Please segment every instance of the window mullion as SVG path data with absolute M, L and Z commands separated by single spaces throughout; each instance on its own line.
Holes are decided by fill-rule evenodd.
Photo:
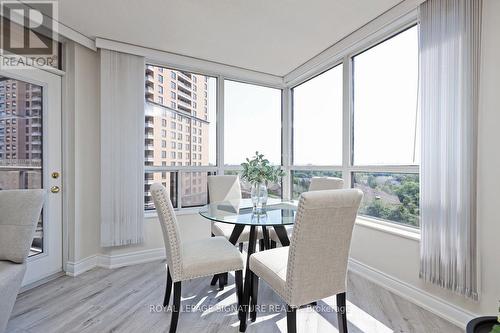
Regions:
M 344 180 L 344 186 L 349 188 L 352 186 L 351 177 L 352 155 L 352 147 L 353 143 L 352 136 L 353 120 L 352 113 L 353 107 L 352 103 L 353 99 L 352 88 L 352 62 L 349 56 L 345 56 L 343 62 L 343 115 L 342 122 L 343 120 L 342 143 L 342 176 Z
M 217 93 L 216 110 L 217 128 L 216 139 L 217 143 L 216 154 L 216 159 L 218 174 L 223 175 L 224 173 L 224 77 L 220 74 L 217 79 Z
M 291 88 L 285 88 L 282 92 L 282 162 L 283 168 L 287 175 L 282 179 L 282 187 L 283 199 L 288 200 L 292 197 L 291 175 L 290 168 L 292 161 L 292 107 Z

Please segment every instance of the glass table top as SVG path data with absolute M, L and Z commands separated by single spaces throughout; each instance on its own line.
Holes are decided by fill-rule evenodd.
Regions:
M 224 223 L 263 226 L 290 225 L 294 223 L 297 207 L 297 201 L 288 201 L 277 199 L 269 199 L 267 205 L 258 213 L 254 212 L 250 198 L 232 201 L 216 202 L 206 205 L 200 209 L 200 215 L 210 220 Z

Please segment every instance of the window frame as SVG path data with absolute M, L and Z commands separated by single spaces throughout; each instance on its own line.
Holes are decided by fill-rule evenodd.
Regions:
M 257 82 L 208 72 L 197 71 L 181 66 L 177 66 L 146 59 L 145 64 L 145 68 L 148 66 L 154 66 L 173 71 L 182 71 L 207 77 L 211 77 L 216 79 L 216 99 L 215 103 L 216 139 L 215 149 L 216 163 L 214 166 L 175 166 L 171 165 L 163 166 L 144 166 L 144 174 L 149 173 L 174 172 L 176 179 L 176 195 L 177 207 L 173 209 L 180 215 L 198 213 L 201 206 L 194 206 L 182 207 L 182 193 L 184 193 L 184 188 L 182 180 L 184 173 L 199 172 L 205 172 L 217 175 L 224 175 L 226 171 L 240 171 L 242 166 L 236 165 L 224 165 L 224 81 L 227 80 L 254 85 L 270 88 L 278 89 L 281 93 L 281 113 L 282 123 L 281 130 L 282 136 L 281 159 L 283 162 L 283 119 L 284 109 L 283 96 L 284 86 L 278 86 L 261 82 Z M 144 209 L 144 214 L 145 218 L 153 218 L 157 216 L 156 210 L 148 210 Z M 284 180 L 282 183 L 282 198 L 284 195 Z M 188 134 L 192 139 L 191 133 Z M 201 118 L 200 121 L 205 121 Z M 205 80 L 205 83 L 209 81 Z
M 176 172 L 177 180 L 181 177 L 180 172 L 187 172 L 200 171 L 223 175 L 227 171 L 238 171 L 242 168 L 238 165 L 224 165 L 224 80 L 228 80 L 272 88 L 280 89 L 282 98 L 281 103 L 282 132 L 281 149 L 281 166 L 287 175 L 282 179 L 282 197 L 286 200 L 291 200 L 293 189 L 291 175 L 291 171 L 298 170 L 340 171 L 346 185 L 352 186 L 352 172 L 384 172 L 413 173 L 419 174 L 420 167 L 416 165 L 398 166 L 380 165 L 372 166 L 352 166 L 352 159 L 353 147 L 352 142 L 353 106 L 352 75 L 352 57 L 367 50 L 413 26 L 419 24 L 415 11 L 381 27 L 374 33 L 363 36 L 348 47 L 340 46 L 313 65 L 304 69 L 299 68 L 281 78 L 280 82 L 272 78 L 257 77 L 249 76 L 232 69 L 220 67 L 207 63 L 203 70 L 191 63 L 192 59 L 185 57 L 163 60 L 153 54 L 151 58 L 146 57 L 146 64 L 216 78 L 217 93 L 216 98 L 216 120 L 217 124 L 216 143 L 216 166 L 165 166 L 145 167 L 145 171 L 154 172 Z M 342 139 L 342 165 L 330 165 L 298 166 L 292 164 L 293 142 L 293 106 L 292 89 L 297 86 L 340 64 L 343 64 L 343 100 Z M 380 220 L 364 216 L 358 216 L 359 223 L 388 232 L 398 234 L 403 233 L 416 235 L 408 237 L 417 240 L 420 229 L 410 227 L 393 222 Z M 178 206 L 175 210 L 178 215 L 198 213 L 200 207 L 181 208 L 182 183 L 178 181 L 177 198 Z M 145 218 L 152 218 L 157 215 L 155 210 L 145 210 Z
M 398 35 L 403 32 L 416 26 L 418 27 L 418 21 L 414 19 L 387 31 L 373 39 L 361 41 L 351 49 L 336 60 L 331 62 L 313 75 L 292 84 L 287 88 L 289 103 L 288 118 L 290 127 L 287 140 L 290 144 L 288 153 L 290 165 L 286 168 L 287 173 L 288 191 L 288 197 L 291 198 L 293 194 L 292 171 L 338 171 L 342 173 L 342 177 L 344 181 L 344 187 L 349 188 L 354 188 L 353 175 L 356 172 L 382 172 L 415 174 L 420 175 L 420 165 L 354 165 L 354 70 L 354 57 Z M 293 141 L 294 137 L 293 128 L 293 89 L 310 80 L 342 64 L 343 66 L 343 88 L 342 137 L 342 165 L 316 165 L 312 166 L 296 165 L 293 164 Z M 399 229 L 405 232 L 409 232 L 420 233 L 420 228 L 417 228 L 393 221 L 380 219 L 364 215 L 360 215 L 358 218 L 371 224 L 375 224 L 382 228 L 389 227 Z

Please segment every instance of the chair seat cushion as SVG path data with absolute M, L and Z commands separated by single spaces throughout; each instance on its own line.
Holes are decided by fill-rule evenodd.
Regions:
M 286 279 L 289 247 L 281 247 L 252 254 L 249 263 L 251 271 L 261 278 L 280 296 L 286 301 L 287 299 L 285 292 Z
M 280 243 L 280 241 L 278 237 L 274 228 L 270 228 L 269 231 L 269 236 L 271 240 L 276 242 L 279 243 Z M 291 238 L 293 231 L 293 225 L 286 225 L 285 228 L 287 232 L 289 240 L 291 240 Z
M 192 279 L 194 278 L 232 271 L 243 270 L 243 258 L 241 254 L 228 240 L 223 237 L 211 237 L 206 239 L 187 242 L 182 245 L 182 280 Z
M 234 224 L 225 223 L 219 222 L 212 223 L 211 232 L 216 236 L 222 236 L 229 239 L 234 228 Z M 241 234 L 238 239 L 237 243 L 248 242 L 250 234 L 250 227 L 246 226 Z M 257 239 L 263 239 L 262 232 L 262 228 L 258 227 L 257 230 Z M 267 229 L 272 229 L 271 227 Z
M 8 321 L 24 276 L 26 269 L 26 264 L 19 264 L 6 261 L 0 261 L 0 332 L 4 332 Z

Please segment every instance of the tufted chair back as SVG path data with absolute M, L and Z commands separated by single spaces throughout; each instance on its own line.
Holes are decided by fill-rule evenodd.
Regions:
M 362 197 L 362 191 L 355 189 L 316 191 L 306 192 L 301 195 L 289 251 L 286 280 L 287 300 L 290 306 L 298 306 L 343 292 L 346 288 L 346 276 L 350 245 L 353 227 Z
M 170 273 L 174 282 L 180 281 L 182 274 L 181 247 L 181 240 L 176 217 L 167 189 L 162 185 L 158 183 L 154 183 L 150 189 L 161 226 L 166 250 L 166 255 L 167 265 L 170 269 Z
M 219 175 L 217 176 L 208 176 L 208 184 L 209 198 L 210 202 L 219 202 L 226 201 L 237 200 L 241 199 L 241 188 L 238 175 Z

